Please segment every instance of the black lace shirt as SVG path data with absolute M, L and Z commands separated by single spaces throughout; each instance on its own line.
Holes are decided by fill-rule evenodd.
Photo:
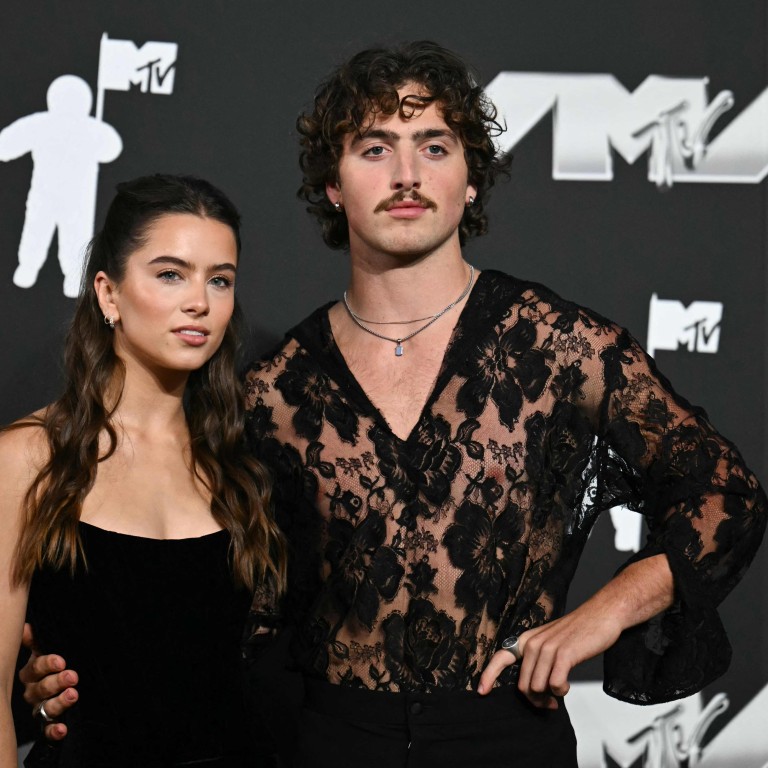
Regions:
M 744 573 L 759 544 L 766 522 L 766 498 L 734 446 L 712 429 L 705 413 L 679 396 L 632 337 L 622 328 L 540 286 L 487 270 L 480 275 L 459 318 L 433 390 L 412 433 L 405 441 L 394 435 L 351 374 L 335 344 L 328 319 L 328 304 L 290 331 L 280 351 L 247 372 L 249 441 L 253 450 L 274 472 L 276 514 L 291 544 L 289 590 L 278 608 L 267 584 L 257 591 L 248 627 L 255 648 L 262 628 L 293 627 L 296 657 L 304 673 L 337 684 L 389 691 L 472 689 L 502 639 L 563 615 L 567 591 L 592 525 L 601 512 L 621 503 L 645 515 L 650 532 L 646 545 L 632 560 L 665 553 L 675 576 L 675 604 L 665 613 L 628 631 L 605 656 L 605 690 L 612 695 L 642 704 L 691 695 L 724 671 L 731 653 L 715 608 Z M 517 664 L 500 677 L 499 684 L 514 684 Z

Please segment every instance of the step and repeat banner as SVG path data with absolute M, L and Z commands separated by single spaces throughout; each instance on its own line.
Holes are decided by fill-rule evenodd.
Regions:
M 643 341 L 680 392 L 706 409 L 719 429 L 737 443 L 764 483 L 768 480 L 766 445 L 766 244 L 768 237 L 768 2 L 691 0 L 496 2 L 450 0 L 384 5 L 364 0 L 213 3 L 209 0 L 106 2 L 3 1 L 0 37 L 0 325 L 4 347 L 0 375 L 0 421 L 6 423 L 47 403 L 60 388 L 60 344 L 72 311 L 84 246 L 100 223 L 117 182 L 151 172 L 189 173 L 210 179 L 234 198 L 244 217 L 244 248 L 237 288 L 251 325 L 251 355 L 257 355 L 318 304 L 341 296 L 347 277 L 346 254 L 328 251 L 295 193 L 300 181 L 295 120 L 331 67 L 364 47 L 429 38 L 457 51 L 473 64 L 506 125 L 499 151 L 513 153 L 512 178 L 492 191 L 490 234 L 467 247 L 469 262 L 540 281 L 626 326 Z M 768 559 L 763 551 L 745 581 L 721 608 L 735 652 L 731 670 L 703 693 L 681 702 L 644 708 L 621 704 L 602 694 L 599 659 L 580 667 L 567 701 L 578 734 L 581 768 L 764 768 L 768 763 Z M 616 508 L 596 526 L 570 597 L 575 604 L 597 588 L 637 548 L 644 534 L 637 515 Z M 22 741 L 33 733 L 20 706 L 17 726 Z

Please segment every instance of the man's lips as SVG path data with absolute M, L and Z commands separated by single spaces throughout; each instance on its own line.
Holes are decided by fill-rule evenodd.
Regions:
M 386 212 L 391 216 L 395 218 L 412 219 L 417 218 L 424 214 L 427 210 L 426 206 L 412 203 L 408 205 L 400 204 L 393 205 L 386 209 Z
M 427 206 L 421 201 L 404 200 L 406 201 L 394 202 L 386 209 L 389 210 L 403 208 L 426 208 Z
M 437 206 L 432 200 L 422 195 L 410 195 L 406 197 L 401 193 L 397 193 L 388 199 L 380 202 L 374 210 L 375 213 L 386 212 L 398 217 L 415 217 L 421 215 L 424 211 L 429 209 L 436 210 Z

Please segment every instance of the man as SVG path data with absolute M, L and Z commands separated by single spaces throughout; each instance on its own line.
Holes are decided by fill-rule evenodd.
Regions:
M 714 432 L 703 413 L 679 397 L 625 330 L 543 288 L 493 271 L 478 273 L 462 259 L 463 241 L 485 231 L 487 192 L 503 165 L 494 153 L 495 112 L 459 58 L 434 43 L 420 42 L 394 50 L 365 50 L 337 69 L 318 91 L 312 112 L 301 116 L 303 195 L 319 219 L 328 245 L 349 250 L 352 277 L 343 301 L 323 307 L 290 331 L 280 350 L 246 374 L 252 450 L 275 472 L 275 505 L 293 550 L 288 593 L 278 602 L 266 584 L 255 597 L 245 652 L 262 671 L 272 635 L 291 638 L 292 663 L 301 674 L 303 699 L 294 764 L 317 766 L 575 766 L 575 740 L 562 702 L 573 666 L 606 650 L 606 692 L 626 700 L 647 704 L 692 694 L 725 670 L 730 650 L 714 608 L 741 576 L 759 544 L 766 520 L 764 494 L 732 445 Z M 648 544 L 615 578 L 588 601 L 564 616 L 565 594 L 596 515 L 620 503 L 645 513 L 651 533 Z M 32 698 L 58 694 L 71 671 L 28 689 Z M 55 717 L 66 707 L 66 691 L 45 704 Z

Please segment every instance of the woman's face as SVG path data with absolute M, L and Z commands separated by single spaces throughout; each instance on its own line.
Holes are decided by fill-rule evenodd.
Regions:
M 119 284 L 113 283 L 103 271 L 96 276 L 95 285 L 103 314 L 115 319 L 114 342 L 116 352 L 130 370 L 132 363 L 157 373 L 168 372 L 188 373 L 203 366 L 219 348 L 234 308 L 234 286 L 237 263 L 237 247 L 234 233 L 228 225 L 217 220 L 196 215 L 175 213 L 161 216 L 148 228 L 145 244 L 128 256 L 124 277 Z

